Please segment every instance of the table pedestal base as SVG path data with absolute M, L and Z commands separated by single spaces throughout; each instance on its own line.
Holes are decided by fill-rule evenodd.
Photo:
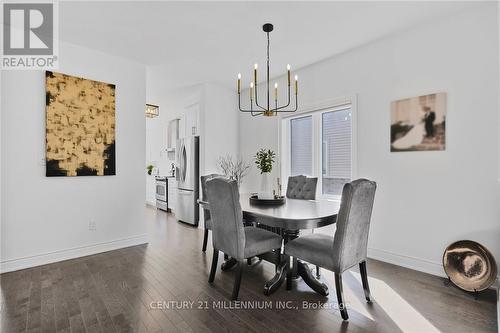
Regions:
M 309 287 L 321 295 L 328 296 L 329 293 L 328 286 L 315 278 L 308 265 L 294 258 L 292 267 L 289 267 L 290 257 L 287 255 L 282 255 L 280 262 L 277 266 L 277 270 L 275 276 L 265 284 L 264 291 L 264 295 L 270 295 L 279 288 L 285 279 L 289 269 L 293 270 L 290 275 L 292 279 L 296 279 L 300 276 Z M 285 245 L 289 241 L 299 237 L 299 230 L 284 230 L 283 235 Z
M 264 287 L 264 294 L 268 296 L 270 295 L 277 290 L 281 286 L 285 279 L 286 278 L 287 268 L 286 262 L 281 262 L 277 267 L 275 275 L 272 279 L 267 282 L 266 283 Z
M 297 275 L 291 277 L 294 279 L 298 279 L 300 276 L 306 284 L 312 289 L 319 294 L 323 296 L 329 296 L 329 291 L 328 286 L 315 278 L 308 265 L 300 261 L 297 261 Z M 277 290 L 282 284 L 285 280 L 288 268 L 285 261 L 278 265 L 276 273 L 273 278 L 266 283 L 264 289 L 264 294 L 268 296 Z
M 237 264 L 237 260 L 233 258 L 230 258 L 223 263 L 222 262 L 221 269 L 223 271 L 227 271 L 229 270 Z
M 301 276 L 305 283 L 312 289 L 316 292 L 323 296 L 328 296 L 329 293 L 328 286 L 320 281 L 314 277 L 308 265 L 300 261 L 297 261 L 297 267 L 298 275 Z

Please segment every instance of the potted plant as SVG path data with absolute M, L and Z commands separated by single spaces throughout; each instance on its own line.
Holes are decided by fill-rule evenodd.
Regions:
M 147 168 L 147 174 L 150 175 L 151 175 L 154 167 L 153 165 L 148 165 Z
M 276 155 L 274 151 L 267 149 L 262 148 L 256 153 L 255 158 L 255 163 L 260 171 L 261 175 L 261 182 L 260 191 L 258 194 L 258 199 L 273 199 L 272 187 L 270 179 L 270 174 L 272 170 Z

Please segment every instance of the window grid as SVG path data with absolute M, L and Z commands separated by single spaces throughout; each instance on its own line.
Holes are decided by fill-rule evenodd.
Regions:
M 318 196 L 337 199 L 341 196 L 343 185 L 352 180 L 353 166 L 353 128 L 352 105 L 346 104 L 332 108 L 320 110 L 296 117 L 286 118 L 289 133 L 286 142 L 288 149 L 288 164 L 285 173 L 291 176 L 302 174 L 312 177 L 318 177 Z

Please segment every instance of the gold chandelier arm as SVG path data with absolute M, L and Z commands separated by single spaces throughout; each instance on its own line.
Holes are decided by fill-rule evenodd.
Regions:
M 244 112 L 254 112 L 251 110 L 246 110 L 241 108 L 241 95 L 242 94 L 238 93 L 238 103 L 239 111 Z
M 283 113 L 289 112 L 293 112 L 297 111 L 298 107 L 298 96 L 296 93 L 295 98 L 295 105 L 294 109 L 288 110 L 281 110 L 287 106 L 280 107 L 275 110 L 276 113 L 284 112 Z
M 257 107 L 258 107 L 264 111 L 268 111 L 267 109 L 259 105 L 258 100 L 257 86 L 257 82 L 255 82 L 255 88 L 254 90 L 255 100 Z
M 251 102 L 250 110 L 242 109 L 241 106 L 241 95 L 242 94 L 238 93 L 238 101 L 239 111 L 246 113 L 251 113 L 252 116 L 257 116 L 263 114 L 263 112 L 255 113 L 254 113 L 255 111 L 253 109 L 253 103 L 252 99 L 250 100 Z
M 282 109 L 286 108 L 290 105 L 291 101 L 291 87 L 289 83 L 288 86 L 288 103 L 286 105 L 279 107 L 276 108 L 275 111 L 278 111 Z

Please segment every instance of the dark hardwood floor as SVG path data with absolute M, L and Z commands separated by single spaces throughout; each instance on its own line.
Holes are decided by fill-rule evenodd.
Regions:
M 344 292 L 349 306 L 350 322 L 343 322 L 335 307 L 336 302 L 332 272 L 322 271 L 322 280 L 330 287 L 330 297 L 323 297 L 310 290 L 301 280 L 297 280 L 292 291 L 287 292 L 284 285 L 270 297 L 263 296 L 263 283 L 274 275 L 274 266 L 262 262 L 245 267 L 238 303 L 229 303 L 234 272 L 217 272 L 213 286 L 207 283 L 212 253 L 210 245 L 205 255 L 201 251 L 203 231 L 177 222 L 172 215 L 147 208 L 146 221 L 150 235 L 150 244 L 132 247 L 1 275 L 1 292 L 0 296 L 1 332 L 125 332 L 130 331 L 173 332 L 180 331 L 203 332 L 399 332 L 497 332 L 495 295 L 491 292 L 483 293 L 478 300 L 453 287 L 443 286 L 443 279 L 400 267 L 372 260 L 367 263 L 374 304 L 365 303 L 359 274 L 355 270 L 344 274 Z M 236 306 L 253 306 L 253 309 L 240 309 Z M 323 309 L 311 309 L 321 305 Z

